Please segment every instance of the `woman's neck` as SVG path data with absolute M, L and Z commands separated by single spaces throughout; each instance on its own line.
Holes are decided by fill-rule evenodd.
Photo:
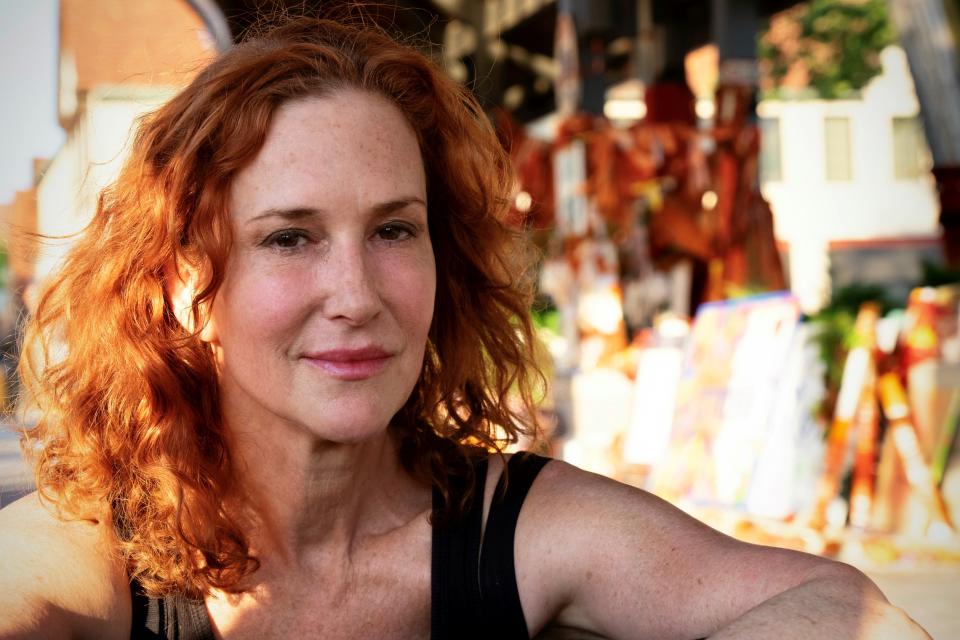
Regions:
M 385 534 L 403 527 L 430 510 L 430 490 L 416 482 L 399 463 L 394 440 L 386 429 L 373 438 L 358 443 L 338 443 L 322 440 L 315 435 L 282 421 L 271 421 L 270 425 L 246 423 L 241 427 L 231 429 L 236 470 L 253 511 L 256 524 L 251 532 L 253 551 L 263 559 L 268 555 L 279 561 L 301 562 L 305 556 L 319 551 L 340 550 L 349 553 L 359 539 Z

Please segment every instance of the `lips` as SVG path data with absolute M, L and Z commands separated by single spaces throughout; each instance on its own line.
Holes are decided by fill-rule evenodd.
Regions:
M 319 352 L 310 352 L 301 357 L 309 364 L 337 379 L 348 381 L 363 380 L 376 375 L 386 368 L 393 354 L 376 345 L 353 349 L 337 349 Z

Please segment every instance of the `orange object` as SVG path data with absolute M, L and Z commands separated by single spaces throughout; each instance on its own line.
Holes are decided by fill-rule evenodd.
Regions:
M 938 528 L 945 531 L 952 530 L 942 497 L 930 469 L 921 452 L 917 434 L 912 422 L 906 391 L 896 373 L 886 373 L 878 380 L 878 390 L 883 411 L 889 422 L 887 437 L 891 438 L 901 459 L 909 486 L 925 501 L 929 512 L 930 520 L 927 530 L 930 534 Z
M 867 374 L 860 400 L 854 420 L 854 431 L 856 435 L 853 478 L 851 490 L 849 522 L 852 526 L 863 529 L 867 528 L 870 520 L 876 476 L 876 463 L 879 426 L 879 415 L 876 388 L 876 374 L 875 367 L 871 361 Z
M 855 324 L 856 346 L 848 353 L 844 368 L 840 391 L 827 441 L 823 473 L 818 484 L 810 521 L 812 527 L 819 529 L 825 527 L 827 508 L 838 492 L 847 463 L 851 436 L 851 426 L 860 426 L 854 420 L 863 401 L 870 377 L 875 370 L 874 351 L 876 343 L 876 324 L 879 317 L 879 307 L 872 303 L 865 303 L 859 310 Z
M 908 328 L 904 337 L 903 358 L 907 391 L 912 420 L 923 456 L 928 461 L 932 460 L 940 426 L 936 420 L 937 376 L 940 345 L 938 325 L 946 311 L 937 289 L 926 287 L 915 289 L 911 292 L 907 308 Z

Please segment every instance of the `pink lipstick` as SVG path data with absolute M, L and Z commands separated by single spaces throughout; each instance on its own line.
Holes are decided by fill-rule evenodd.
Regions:
M 338 349 L 304 354 L 303 358 L 311 365 L 316 367 L 333 377 L 340 380 L 349 381 L 363 380 L 378 374 L 385 369 L 390 359 L 394 355 L 379 347 L 370 346 L 356 349 Z

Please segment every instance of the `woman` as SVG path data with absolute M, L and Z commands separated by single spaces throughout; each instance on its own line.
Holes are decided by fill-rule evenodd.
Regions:
M 374 30 L 300 19 L 226 52 L 177 97 L 143 122 L 119 181 L 103 194 L 91 226 L 40 301 L 26 341 L 25 373 L 46 413 L 28 440 L 37 457 L 38 491 L 0 513 L 2 637 L 124 637 L 509 638 L 554 633 L 568 637 L 656 638 L 808 636 L 843 637 L 925 636 L 862 575 L 849 567 L 798 553 L 740 544 L 692 520 L 653 496 L 560 463 L 530 456 L 505 457 L 487 453 L 530 430 L 504 399 L 515 388 L 530 409 L 533 374 L 522 253 L 500 221 L 508 210 L 511 179 L 507 161 L 476 102 L 424 58 Z

